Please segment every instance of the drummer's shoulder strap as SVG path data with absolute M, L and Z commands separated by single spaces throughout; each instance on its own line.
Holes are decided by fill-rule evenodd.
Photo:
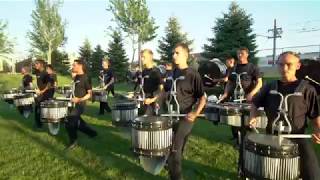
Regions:
M 295 90 L 295 92 L 299 92 L 303 93 L 303 92 L 305 89 L 308 83 L 309 82 L 305 80 L 301 80 L 301 81 Z M 270 86 L 270 90 L 274 90 L 278 91 L 278 82 L 277 80 L 272 82 L 271 82 Z
M 299 84 L 295 90 L 296 94 L 298 92 L 303 93 L 306 87 L 309 83 L 307 80 L 301 80 Z

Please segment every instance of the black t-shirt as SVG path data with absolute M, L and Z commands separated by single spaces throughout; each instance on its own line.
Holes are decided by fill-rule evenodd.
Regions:
M 143 87 L 144 93 L 145 91 L 146 98 L 150 98 L 154 96 L 154 94 L 159 88 L 160 84 L 164 83 L 162 81 L 161 75 L 159 69 L 155 68 L 145 69 L 142 72 L 142 77 L 144 77 L 144 82 Z
M 55 74 L 51 74 L 49 75 L 53 82 L 57 82 L 57 75 Z
M 92 89 L 92 88 L 89 78 L 88 79 L 87 75 L 83 74 L 81 75 L 76 75 L 74 79 L 74 87 L 75 85 L 74 93 L 75 97 L 81 98 L 85 96 L 88 92 L 88 91 Z
M 288 97 L 288 117 L 293 129 L 292 133 L 304 133 L 306 122 L 306 118 L 314 119 L 320 115 L 320 105 L 317 99 L 316 89 L 308 83 L 305 83 L 305 86 L 302 91 L 303 96 L 299 97 L 295 96 Z M 257 95 L 253 98 L 253 102 L 255 106 L 260 107 L 264 107 L 268 119 L 267 132 L 271 133 L 272 124 L 277 115 L 278 109 L 280 103 L 280 99 L 279 95 L 270 94 L 270 90 L 274 90 L 275 84 L 277 84 L 278 88 L 278 92 L 282 93 L 284 97 L 288 94 L 294 93 L 296 89 L 299 85 L 301 81 L 297 81 L 290 83 L 284 83 L 280 81 L 275 81 L 264 86 Z
M 41 90 L 45 89 L 48 84 L 53 85 L 53 80 L 50 76 L 46 71 L 38 71 L 36 72 L 37 84 L 38 88 Z
M 246 63 L 248 64 L 237 64 L 231 71 L 229 75 L 229 80 L 231 83 L 232 87 L 229 91 L 230 94 L 233 94 L 234 89 L 236 86 L 236 81 L 237 77 L 233 72 L 240 74 L 244 72 L 247 72 L 247 74 L 241 75 L 241 83 L 245 93 L 246 94 L 250 93 L 252 91 L 256 84 L 258 79 L 262 77 L 262 75 L 260 72 L 259 68 L 255 65 L 251 63 Z
M 30 83 L 32 83 L 33 79 L 31 75 L 27 74 L 25 76 L 24 74 L 22 81 L 23 89 L 30 89 L 31 87 L 30 88 Z
M 106 71 L 105 69 L 101 71 L 100 76 L 100 77 L 104 78 L 104 85 L 108 84 L 111 80 L 113 77 L 114 79 L 114 74 L 112 70 L 113 69 L 108 68 Z M 113 83 L 111 84 L 110 85 L 110 86 L 114 84 Z
M 173 78 L 176 79 L 180 77 L 180 76 L 184 76 L 184 80 L 178 80 L 177 83 L 177 99 L 179 103 L 180 107 L 180 112 L 183 113 L 188 113 L 192 110 L 192 106 L 196 103 L 196 101 L 204 95 L 204 91 L 201 77 L 199 73 L 193 69 L 192 68 L 180 69 L 176 68 L 173 72 Z M 168 81 L 170 85 L 172 81 Z

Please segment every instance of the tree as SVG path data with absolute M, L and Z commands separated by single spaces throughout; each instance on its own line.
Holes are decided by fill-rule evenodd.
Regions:
M 90 70 L 91 77 L 98 77 L 99 73 L 99 71 L 101 68 L 102 59 L 106 54 L 105 50 L 104 52 L 100 45 L 97 45 L 94 50 L 91 57 L 91 66 L 92 66 Z
M 70 67 L 64 63 L 69 58 L 67 53 L 64 51 L 60 51 L 57 49 L 52 52 L 52 64 L 55 68 L 56 72 L 58 72 L 60 74 L 66 75 L 71 74 L 66 70 Z
M 229 11 L 227 14 L 223 14 L 223 17 L 216 20 L 216 24 L 213 28 L 214 38 L 208 38 L 208 44 L 205 44 L 203 48 L 204 49 L 203 56 L 210 59 L 214 58 L 218 58 L 224 60 L 226 55 L 231 55 L 236 57 L 236 50 L 241 47 L 247 47 L 250 52 L 250 61 L 257 64 L 257 58 L 255 57 L 257 45 L 255 40 L 256 36 L 253 32 L 252 26 L 253 22 L 253 18 L 245 12 L 245 10 L 240 8 L 236 2 L 232 2 L 229 7 Z
M 6 54 L 9 54 L 13 52 L 13 46 L 14 46 L 12 42 L 9 39 L 7 32 L 6 33 L 7 27 L 7 22 L 2 22 L 4 21 L 0 20 L 0 55 L 2 55 L 2 56 Z
M 47 0 L 36 0 L 36 9 L 32 11 L 31 17 L 33 18 L 31 23 L 33 30 L 27 33 L 27 35 L 31 41 L 31 45 L 33 49 L 32 52 L 37 56 L 46 57 L 48 64 L 52 64 L 52 52 L 58 49 L 58 47 L 62 46 L 66 39 L 65 35 L 65 31 L 66 21 L 63 22 L 61 17 L 59 13 L 59 9 L 61 5 L 61 1 Z
M 84 45 L 79 48 L 79 54 L 81 59 L 84 60 L 87 66 L 89 73 L 92 65 L 91 60 L 91 59 L 93 51 L 91 47 L 91 45 L 88 39 L 86 38 L 83 44 Z
M 175 17 L 170 17 L 168 21 L 168 24 L 165 30 L 166 35 L 159 40 L 159 44 L 158 51 L 160 55 L 160 60 L 164 62 L 172 62 L 173 49 L 177 43 L 186 43 L 187 45 L 191 45 L 193 42 L 193 40 L 188 40 L 187 35 L 187 33 L 183 33 L 181 30 L 181 26 L 178 21 L 179 20 Z
M 112 12 L 114 17 L 114 20 L 117 24 L 120 29 L 127 34 L 130 39 L 132 47 L 133 54 L 132 55 L 132 62 L 133 64 L 135 54 L 138 47 L 138 52 L 140 52 L 142 45 L 147 42 L 150 41 L 156 37 L 155 31 L 159 28 L 155 24 L 154 18 L 150 17 L 150 14 L 146 4 L 146 0 L 110 0 L 109 3 L 108 10 Z M 140 66 L 141 68 L 141 63 L 139 60 Z M 139 59 L 140 61 L 140 56 Z
M 112 41 L 109 43 L 108 47 L 107 54 L 110 60 L 112 65 L 112 69 L 114 70 L 115 76 L 116 77 L 118 81 L 122 81 L 126 79 L 126 77 L 128 69 L 128 58 L 127 58 L 125 50 L 123 46 L 123 42 L 121 34 L 119 31 L 113 31 L 111 37 L 112 37 Z

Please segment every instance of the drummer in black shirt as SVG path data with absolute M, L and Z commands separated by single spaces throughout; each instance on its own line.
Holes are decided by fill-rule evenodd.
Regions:
M 180 112 L 187 115 L 176 124 L 174 137 L 173 140 L 173 146 L 172 151 L 169 156 L 168 163 L 169 173 L 172 180 L 182 180 L 182 156 L 183 150 L 189 135 L 190 134 L 197 117 L 201 112 L 206 104 L 206 100 L 200 75 L 198 72 L 188 66 L 187 62 L 189 57 L 189 49 L 187 45 L 182 43 L 178 43 L 175 47 L 173 54 L 173 60 L 177 68 L 176 67 L 173 73 L 173 78 L 176 79 L 183 75 L 185 79 L 177 81 L 177 97 L 180 107 Z M 197 105 L 194 109 L 194 107 L 197 103 Z
M 237 97 L 232 97 L 234 94 L 235 89 L 237 85 L 236 83 L 237 75 L 233 74 L 234 73 L 239 74 L 243 73 L 247 73 L 248 74 L 241 75 L 241 79 L 240 79 L 243 90 L 246 97 L 246 101 L 249 102 L 251 101 L 253 96 L 259 91 L 262 86 L 262 75 L 258 67 L 248 61 L 249 51 L 247 48 L 240 48 L 237 53 L 238 57 L 238 61 L 236 65 L 231 69 L 233 70 L 229 70 L 229 74 L 228 81 L 225 87 L 224 93 L 220 99 L 219 101 L 221 102 L 225 101 L 230 98 L 230 99 L 235 100 L 239 98 Z M 241 128 L 232 126 L 231 128 L 232 132 L 233 139 L 237 139 Z M 236 144 L 238 144 L 240 140 L 237 140 Z
M 47 65 L 46 70 L 52 80 L 53 80 L 54 84 L 54 88 L 56 88 L 58 84 L 57 80 L 57 76 L 55 71 L 52 65 L 48 64 L 50 65 Z
M 250 125 L 255 127 L 256 121 L 257 108 L 264 107 L 268 120 L 267 130 L 268 135 L 272 133 L 272 124 L 279 112 L 278 107 L 280 103 L 280 99 L 278 95 L 271 94 L 270 91 L 275 90 L 279 92 L 284 96 L 297 92 L 298 87 L 303 96 L 291 96 L 288 100 L 288 118 L 292 127 L 292 134 L 305 134 L 306 122 L 307 118 L 312 120 L 314 126 L 313 139 L 315 143 L 320 144 L 320 105 L 317 99 L 316 89 L 306 81 L 298 80 L 296 76 L 296 72 L 300 67 L 300 58 L 294 52 L 284 52 L 279 56 L 278 63 L 279 70 L 281 75 L 281 79 L 265 85 L 258 94 L 254 97 L 250 115 Z M 320 178 L 320 170 L 316 154 L 311 144 L 305 139 L 295 139 L 299 146 L 301 161 L 300 170 L 302 179 L 311 180 L 315 180 Z
M 40 59 L 37 59 L 35 62 L 35 66 L 37 82 L 37 87 L 36 92 L 37 96 L 35 99 L 35 122 L 36 128 L 41 128 L 42 126 L 42 124 L 40 118 L 40 103 L 46 100 L 52 99 L 54 94 L 53 81 L 46 71 L 45 67 L 45 63 L 44 60 Z
M 232 72 L 234 67 L 235 67 L 235 61 L 234 57 L 230 56 L 227 56 L 226 59 L 226 63 L 225 63 L 227 68 L 226 73 L 223 79 L 223 82 L 227 83 L 228 81 L 228 79 Z
M 111 92 L 114 97 L 114 80 L 115 82 L 114 74 L 111 68 L 110 67 L 110 62 L 105 56 L 102 61 L 102 66 L 103 70 L 100 73 L 99 80 L 100 78 L 102 88 L 107 92 L 107 96 Z M 111 112 L 111 110 L 108 104 L 108 102 L 101 102 L 100 100 L 100 104 L 99 115 L 103 115 L 105 109 L 107 112 Z M 105 93 L 104 95 L 106 95 Z
M 142 63 L 144 67 L 144 68 L 142 72 L 142 77 L 144 80 L 143 85 L 143 89 L 145 94 L 143 114 L 148 115 L 155 115 L 159 109 L 159 103 L 161 104 L 160 99 L 159 97 L 163 89 L 163 81 L 159 70 L 155 65 L 153 59 L 153 52 L 149 49 L 145 49 L 140 52 L 141 58 Z
M 23 75 L 22 82 L 22 89 L 25 90 L 31 90 L 33 87 L 33 83 L 32 85 L 33 78 L 30 74 L 30 68 L 27 66 L 25 66 L 21 68 L 21 74 Z
M 66 129 L 68 133 L 69 139 L 70 141 L 68 146 L 67 149 L 71 149 L 74 148 L 77 144 L 77 130 L 79 130 L 87 135 L 92 138 L 96 136 L 97 136 L 97 132 L 90 128 L 81 117 L 81 115 L 84 111 L 85 107 L 85 102 L 89 99 L 91 98 L 92 91 L 92 87 L 90 82 L 86 73 L 85 63 L 81 60 L 75 60 L 72 66 L 73 80 L 74 91 L 74 95 L 71 100 L 75 105 L 74 106 L 74 107 L 70 113 L 67 118 L 68 120 L 66 123 Z

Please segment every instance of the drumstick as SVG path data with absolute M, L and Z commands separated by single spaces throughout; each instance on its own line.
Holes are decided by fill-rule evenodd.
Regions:
M 186 114 L 160 114 L 160 116 L 167 117 L 184 117 L 188 115 Z M 199 117 L 205 117 L 205 115 L 204 114 L 200 114 L 200 115 L 197 116 Z
M 235 102 L 239 102 L 247 100 L 245 99 L 237 99 L 233 100 Z
M 305 80 L 306 79 L 320 86 L 320 83 L 316 81 L 308 76 L 305 76 Z
M 312 135 L 310 134 L 281 134 L 277 136 L 279 136 L 279 138 L 312 138 Z

